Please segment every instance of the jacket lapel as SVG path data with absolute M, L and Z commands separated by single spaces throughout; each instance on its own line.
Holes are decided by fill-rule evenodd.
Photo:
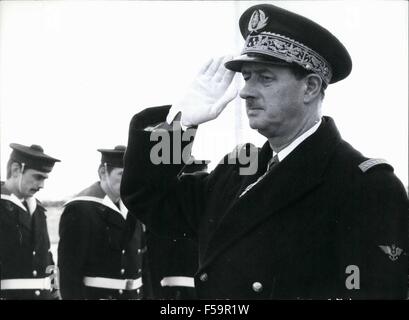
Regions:
M 45 209 L 39 206 L 38 207 L 37 200 L 33 197 L 31 197 L 26 199 L 26 201 L 29 211 L 22 205 L 23 207 L 23 211 L 19 210 L 19 220 L 21 224 L 29 230 L 32 230 L 34 215 L 34 214 L 38 208 L 42 208 L 41 209 L 40 211 L 44 212 L 46 210 Z
M 117 207 L 110 199 L 108 196 L 105 196 L 103 200 L 103 205 L 105 206 L 106 210 L 105 210 L 107 214 L 103 215 L 107 223 L 115 225 L 120 228 L 124 228 L 125 224 L 125 220 L 120 211 Z
M 26 228 L 30 231 L 31 231 L 31 215 L 27 210 L 19 199 L 13 194 L 5 192 L 1 194 L 1 199 L 8 202 L 13 207 L 15 212 L 12 214 L 17 214 L 18 220 L 20 225 L 24 226 Z
M 308 192 L 318 186 L 324 179 L 323 175 L 334 149 L 341 139 L 332 119 L 324 117 L 323 122 L 316 133 L 306 139 L 281 162 L 273 167 L 265 177 L 243 196 L 239 198 L 240 193 L 244 190 L 245 185 L 242 186 L 235 200 L 221 220 L 209 242 L 202 266 L 203 267 L 209 263 L 231 244 L 270 217 L 295 202 Z M 268 142 L 263 147 L 260 152 L 261 166 L 265 171 Z M 250 177 L 243 179 L 246 183 L 255 181 L 258 177 Z
M 34 198 L 34 197 L 30 197 L 26 199 L 26 201 L 29 211 L 29 212 L 32 216 L 33 214 L 36 210 L 37 206 L 37 199 Z
M 32 217 L 26 210 L 22 210 L 18 209 L 18 217 L 20 224 L 26 228 L 31 231 L 32 227 Z
M 38 205 L 36 207 L 36 211 L 33 212 L 32 217 L 32 225 L 34 228 L 33 233 L 34 247 L 35 251 L 40 251 L 42 247 L 43 248 L 49 248 L 49 239 L 47 227 L 47 223 L 46 219 L 45 210 L 42 206 Z M 46 242 L 46 244 L 43 243 Z

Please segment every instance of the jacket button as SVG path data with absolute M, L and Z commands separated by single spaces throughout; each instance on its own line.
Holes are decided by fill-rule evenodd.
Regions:
M 261 292 L 263 289 L 263 285 L 259 282 L 254 282 L 252 285 L 252 289 L 256 292 Z
M 126 251 L 124 250 L 122 250 L 122 254 L 125 254 Z
M 36 252 L 34 251 L 32 253 L 34 257 L 36 254 Z
M 202 273 L 199 278 L 202 282 L 204 282 L 208 280 L 208 274 L 206 273 Z
M 140 294 L 140 289 L 137 289 L 137 294 Z
M 119 291 L 120 296 L 121 295 L 123 294 L 123 290 L 121 288 Z
M 35 293 L 36 296 L 40 296 L 40 291 L 38 290 L 36 290 Z
M 121 269 L 120 272 L 122 275 L 125 273 L 125 269 Z
M 37 271 L 35 270 L 34 269 L 32 273 L 35 278 L 37 275 Z

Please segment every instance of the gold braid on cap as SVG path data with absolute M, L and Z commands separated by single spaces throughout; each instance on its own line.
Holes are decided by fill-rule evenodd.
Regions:
M 304 45 L 290 38 L 275 33 L 265 32 L 257 34 L 251 34 L 247 37 L 242 54 L 253 53 L 259 53 L 275 57 L 284 60 L 289 63 L 293 62 L 308 70 L 313 71 L 319 75 L 327 85 L 328 85 L 332 77 L 332 71 L 328 62 L 321 56 L 318 53 Z

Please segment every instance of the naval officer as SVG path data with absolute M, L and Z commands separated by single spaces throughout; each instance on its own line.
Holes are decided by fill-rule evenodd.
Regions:
M 247 9 L 240 17 L 239 26 L 245 42 L 242 54 L 234 58 L 215 59 L 206 64 L 184 97 L 172 105 L 146 109 L 131 120 L 121 193 L 126 206 L 151 228 L 162 234 L 187 235 L 197 240 L 199 248 L 199 264 L 195 279 L 196 291 L 199 299 L 404 299 L 407 293 L 408 247 L 408 199 L 404 187 L 385 160 L 367 158 L 342 138 L 333 118 L 322 115 L 321 109 L 327 87 L 347 78 L 352 69 L 352 59 L 341 41 L 322 26 L 302 16 L 270 4 L 258 4 Z M 188 154 L 192 139 L 183 139 L 200 124 L 215 119 L 235 95 L 228 90 L 235 73 L 240 73 L 245 81 L 239 96 L 245 100 L 249 126 L 268 140 L 260 150 L 246 144 L 229 153 L 210 174 L 198 177 L 178 175 L 183 168 L 182 156 Z M 158 162 L 151 152 L 157 149 L 157 136 L 167 134 L 172 142 L 171 163 Z M 243 168 L 243 157 L 251 155 L 251 166 Z

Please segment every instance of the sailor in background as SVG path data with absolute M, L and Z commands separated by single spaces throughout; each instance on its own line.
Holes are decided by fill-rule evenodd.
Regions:
M 147 241 L 149 265 L 153 295 L 153 299 L 173 299 L 177 300 L 196 299 L 196 295 L 194 283 L 194 276 L 198 267 L 198 246 L 196 241 L 185 234 L 181 237 L 168 237 L 159 235 L 148 229 L 147 232 Z M 206 173 L 208 161 L 196 161 L 184 167 L 182 175 L 201 175 Z
M 44 182 L 52 170 L 55 163 L 61 161 L 45 154 L 43 148 L 38 145 L 25 146 L 13 143 L 9 145 L 13 150 L 7 165 L 7 178 L 5 182 L 1 182 L 0 221 L 0 299 L 58 299 L 58 289 L 57 274 L 50 248 L 50 243 L 46 219 L 45 209 L 38 200 L 34 198 L 34 194 L 44 187 Z
M 117 146 L 113 149 L 97 149 L 102 155 L 98 172 L 100 180 L 81 192 L 74 198 L 65 204 L 59 227 L 60 240 L 58 250 L 58 261 L 60 272 L 61 295 L 63 299 L 141 299 L 143 295 L 142 288 L 143 284 L 142 275 L 143 254 L 146 249 L 143 239 L 144 226 L 132 216 L 129 215 L 120 198 L 119 191 L 123 168 L 123 157 L 125 150 L 125 146 Z

